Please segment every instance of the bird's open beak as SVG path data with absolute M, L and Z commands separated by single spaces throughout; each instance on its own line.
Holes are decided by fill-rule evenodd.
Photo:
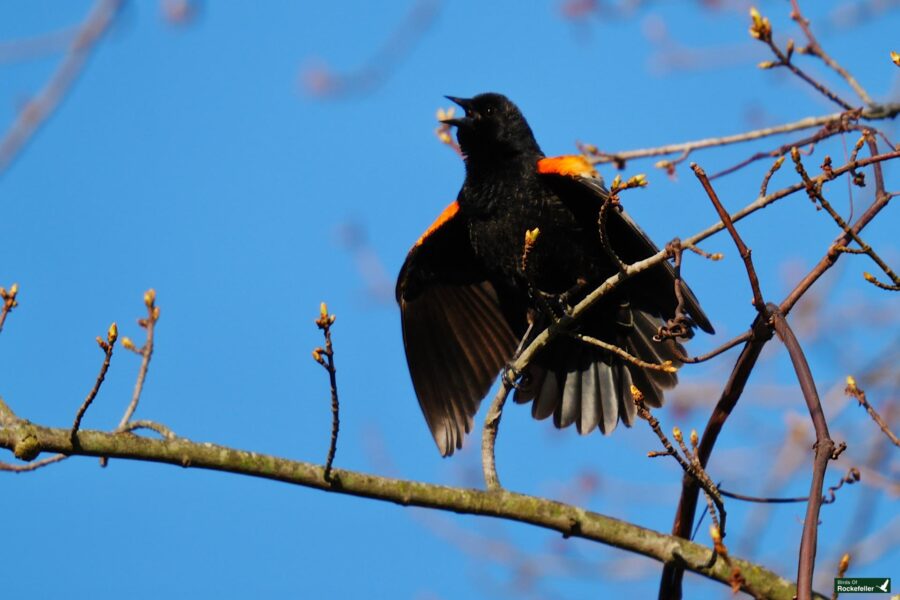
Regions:
M 471 124 L 475 121 L 470 111 L 472 103 L 471 99 L 460 98 L 451 96 L 444 96 L 449 100 L 461 107 L 465 112 L 465 116 L 456 118 L 445 119 L 441 121 L 442 123 L 459 127 L 472 125 Z

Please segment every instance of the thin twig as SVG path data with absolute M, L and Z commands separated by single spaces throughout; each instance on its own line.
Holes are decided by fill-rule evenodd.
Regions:
M 715 252 L 711 253 L 703 250 L 695 245 L 682 242 L 681 246 L 685 249 L 689 250 L 702 257 L 712 261 L 721 261 L 725 256 L 721 253 Z
M 709 502 L 710 515 L 721 538 L 725 535 L 725 524 L 726 514 L 723 503 L 716 486 L 712 481 L 701 464 L 697 455 L 688 451 L 679 428 L 673 428 L 673 436 L 681 448 L 681 454 L 677 451 L 663 431 L 658 421 L 647 408 L 643 401 L 643 395 L 633 385 L 631 390 L 638 415 L 647 422 L 659 439 L 666 451 L 662 453 L 654 452 L 648 453 L 648 457 L 667 455 L 674 457 L 684 471 L 686 476 L 690 476 L 704 492 Z M 705 565 L 710 566 L 716 563 L 717 551 L 715 548 Z M 721 526 L 719 519 L 715 516 L 717 511 L 721 518 Z M 696 432 L 692 432 L 692 438 L 696 436 Z
M 118 337 L 118 330 L 115 322 L 110 325 L 107 334 L 107 338 L 105 341 L 98 336 L 96 340 L 101 349 L 104 353 L 104 360 L 102 364 L 93 386 L 77 412 L 70 433 L 70 437 L 72 441 L 73 445 L 77 444 L 77 433 L 84 415 L 96 396 L 104 380 L 109 367 L 115 343 Z
M 647 369 L 669 373 L 675 373 L 678 369 L 672 363 L 672 361 L 666 361 L 663 363 L 650 363 L 632 355 L 623 349 L 613 344 L 608 343 L 594 337 L 574 332 L 567 332 L 567 335 L 585 343 L 591 345 L 601 348 L 610 352 L 637 366 Z
M 139 429 L 144 429 L 151 430 L 159 434 L 165 439 L 174 440 L 178 437 L 171 429 L 164 425 L 150 420 L 134 420 L 128 422 L 121 432 L 132 432 Z
M 331 328 L 335 321 L 336 317 L 328 312 L 325 302 L 320 304 L 320 316 L 315 322 L 319 329 L 323 331 L 325 343 L 324 348 L 318 347 L 313 350 L 313 357 L 329 374 L 331 397 L 332 425 L 330 442 L 323 474 L 326 481 L 331 482 L 332 466 L 336 453 L 340 422 L 339 417 L 339 404 L 333 346 L 331 335 Z
M 691 167 L 703 187 L 732 238 L 745 265 L 753 296 L 753 306 L 761 313 L 764 309 L 765 303 L 760 289 L 759 282 L 751 257 L 751 251 L 745 244 L 735 228 L 732 218 L 721 203 L 704 170 L 697 163 L 692 163 Z
M 810 85 L 822 94 L 846 110 L 852 110 L 852 106 L 823 84 L 812 77 L 793 63 L 794 43 L 792 39 L 788 41 L 786 48 L 784 52 L 775 44 L 772 33 L 772 28 L 768 18 L 761 16 L 755 8 L 751 8 L 750 12 L 752 20 L 750 31 L 751 36 L 766 44 L 777 58 L 777 62 L 766 62 L 759 64 L 760 68 L 771 68 L 786 67 L 798 77 Z
M 850 564 L 851 556 L 849 553 L 844 553 L 840 559 L 837 571 L 837 577 L 835 577 L 839 579 L 844 577 Z M 832 600 L 837 600 L 839 596 L 839 593 L 836 588 L 832 595 Z
M 788 314 L 798 301 L 815 282 L 836 263 L 842 253 L 837 249 L 846 246 L 850 241 L 850 235 L 845 231 L 833 241 L 828 251 L 814 268 L 799 282 L 779 307 L 782 313 Z M 888 205 L 891 195 L 883 194 L 876 197 L 875 201 L 857 220 L 851 229 L 853 233 L 858 233 L 870 222 Z
M 0 471 L 19 473 L 26 472 L 31 472 L 66 459 L 69 455 L 60 453 L 46 458 L 19 465 L 0 462 Z
M 12 310 L 18 306 L 17 296 L 18 292 L 18 283 L 13 283 L 8 291 L 4 287 L 0 287 L 0 300 L 2 300 L 2 306 L 0 306 L 0 331 L 1 333 L 7 316 Z
M 857 118 L 877 120 L 892 118 L 900 114 L 900 103 L 889 103 L 856 110 L 806 118 L 780 125 L 727 136 L 714 137 L 663 146 L 608 153 L 600 151 L 597 147 L 590 144 L 579 144 L 579 149 L 594 164 L 613 163 L 621 170 L 629 160 L 687 153 L 706 148 L 723 146 L 755 140 L 771 136 L 822 126 L 849 118 Z
M 846 80 L 863 102 L 868 105 L 873 103 L 872 99 L 866 91 L 850 73 L 840 65 L 824 51 L 813 34 L 811 29 L 809 20 L 804 17 L 800 10 L 798 0 L 791 0 L 792 11 L 790 16 L 800 27 L 803 31 L 808 43 L 802 53 L 818 57 L 833 70 Z
M 676 355 L 679 361 L 683 363 L 694 364 L 704 362 L 713 358 L 727 351 L 741 343 L 750 340 L 753 332 L 749 330 L 724 343 L 710 352 L 694 357 L 684 355 L 676 350 Z
M 160 315 L 160 308 L 155 304 L 156 298 L 155 290 L 151 288 L 144 295 L 144 302 L 148 313 L 147 317 L 138 320 L 138 324 L 146 330 L 146 341 L 140 349 L 135 349 L 128 339 L 123 340 L 123 344 L 126 348 L 134 350 L 142 356 L 142 360 L 131 400 L 116 429 L 121 432 L 130 420 L 137 408 L 146 378 L 154 348 L 154 335 L 155 327 Z
M 793 146 L 807 148 L 806 153 L 811 154 L 816 144 L 831 137 L 850 130 L 854 128 L 857 116 L 855 112 L 846 112 L 843 119 L 826 123 L 819 131 L 802 139 L 782 144 L 770 151 L 758 152 L 743 160 L 709 176 L 711 181 L 735 172 L 759 160 L 769 157 L 777 159 L 788 152 Z M 760 195 L 765 195 L 765 188 Z M 771 170 L 767 178 L 772 176 Z M 779 168 L 782 163 L 777 163 Z
M 70 26 L 61 29 L 40 34 L 30 37 L 0 41 L 0 63 L 11 63 L 42 58 L 50 54 L 54 54 L 66 50 L 77 33 L 77 27 Z
M 155 304 L 156 298 L 156 291 L 151 288 L 144 293 L 144 302 L 147 309 L 147 317 L 139 319 L 136 323 L 146 331 L 146 339 L 144 344 L 141 348 L 137 348 L 129 337 L 124 337 L 122 341 L 123 348 L 139 354 L 142 358 L 131 400 L 115 430 L 117 432 L 124 432 L 137 408 L 142 393 L 154 348 L 154 335 L 155 327 L 160 315 L 160 308 Z M 100 467 L 105 467 L 108 462 L 107 457 L 100 457 Z
M 696 450 L 698 462 L 705 468 L 724 425 L 737 403 L 764 347 L 773 334 L 768 324 L 767 315 L 758 314 L 751 328 L 752 333 L 736 362 L 718 401 L 710 416 Z M 686 474 L 682 480 L 682 489 L 672 530 L 673 535 L 687 539 L 691 536 L 693 523 L 696 512 L 700 487 L 696 479 Z M 681 584 L 685 570 L 683 565 L 673 563 L 665 565 L 660 579 L 659 598 L 681 598 Z
M 657 341 L 680 338 L 692 338 L 692 323 L 685 312 L 684 285 L 681 274 L 683 251 L 683 246 L 680 239 L 674 238 L 667 246 L 667 250 L 672 254 L 674 271 L 673 284 L 673 290 L 676 300 L 676 304 L 673 316 L 664 325 L 659 327 L 653 339 Z
M 813 203 L 822 207 L 849 238 L 859 246 L 859 250 L 869 256 L 891 280 L 892 284 L 883 284 L 866 272 L 865 279 L 884 289 L 896 290 L 900 288 L 900 278 L 872 248 L 866 243 L 861 238 L 837 212 L 826 199 L 821 188 L 822 182 L 814 183 L 809 176 L 795 147 L 790 153 L 795 164 L 795 170 L 800 176 L 805 186 L 806 191 Z M 828 172 L 830 168 L 830 157 L 825 157 L 823 172 Z M 841 247 L 846 249 L 846 244 Z
M 4 172 L 41 125 L 47 120 L 65 96 L 83 69 L 91 52 L 95 47 L 97 42 L 113 23 L 122 5 L 121 0 L 99 0 L 93 7 L 69 45 L 68 51 L 41 91 L 25 105 L 0 142 L 0 173 Z
M 439 0 L 417 0 L 412 6 L 408 14 L 382 45 L 360 68 L 348 73 L 335 73 L 326 67 L 315 66 L 306 70 L 303 74 L 304 83 L 308 92 L 314 96 L 323 98 L 342 97 L 370 92 L 382 84 L 401 61 L 407 57 L 432 24 L 436 21 L 443 3 Z
M 614 210 L 618 203 L 618 197 L 616 192 L 613 192 L 604 199 L 599 211 L 598 220 L 598 230 L 600 238 L 600 244 L 607 256 L 615 267 L 621 271 L 624 268 L 625 264 L 614 250 L 609 240 L 607 229 L 608 214 L 610 210 Z
M 719 493 L 723 496 L 742 501 L 754 503 L 773 504 L 800 503 L 808 501 L 809 496 L 797 497 L 755 497 L 728 491 L 723 489 L 719 486 L 717 488 Z M 845 476 L 840 479 L 837 484 L 829 487 L 826 495 L 822 496 L 822 504 L 830 504 L 836 501 L 836 497 L 835 492 L 841 488 L 844 484 L 852 484 L 858 482 L 861 477 L 860 471 L 855 467 L 851 467 Z
M 867 400 L 865 391 L 858 387 L 854 377 L 847 377 L 845 393 L 858 401 L 859 405 L 864 407 L 870 416 L 895 446 L 900 447 L 900 440 L 892 431 L 887 423 L 871 405 Z
M 773 164 L 767 172 L 764 177 L 761 184 L 760 189 L 760 196 L 766 196 L 769 182 L 774 173 L 778 171 L 782 165 L 786 156 L 780 155 Z

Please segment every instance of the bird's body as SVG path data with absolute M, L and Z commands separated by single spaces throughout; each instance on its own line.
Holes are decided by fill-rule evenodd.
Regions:
M 499 371 L 509 360 L 529 324 L 549 324 L 555 300 L 566 293 L 571 304 L 619 269 L 605 247 L 597 221 L 607 192 L 589 164 L 579 157 L 545 158 L 520 112 L 508 99 L 497 94 L 483 94 L 470 100 L 452 99 L 466 109 L 466 117 L 453 120 L 466 161 L 466 178 L 457 199 L 411 249 L 397 284 L 408 363 L 422 410 L 443 456 L 460 447 L 480 402 Z M 630 388 L 634 384 L 652 406 L 662 404 L 662 390 L 675 386 L 675 374 L 643 368 L 612 353 L 569 336 L 559 336 L 543 349 L 523 376 L 515 395 L 518 402 L 531 401 L 535 418 L 553 417 L 558 428 L 575 423 L 582 434 L 597 428 L 608 434 L 620 419 L 630 426 L 635 411 Z M 616 345 L 641 360 L 654 363 L 678 361 L 679 347 L 673 340 L 653 341 L 659 327 L 674 315 L 677 304 L 672 268 L 663 263 L 627 281 L 589 310 L 571 330 Z M 606 210 L 607 245 L 627 264 L 655 254 L 656 247 L 621 210 Z M 685 310 L 693 322 L 709 332 L 713 330 L 690 290 L 684 286 Z M 540 230 L 523 261 L 526 231 Z

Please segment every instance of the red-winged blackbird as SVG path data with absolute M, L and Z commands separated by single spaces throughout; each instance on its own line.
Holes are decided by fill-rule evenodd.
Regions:
M 498 373 L 510 359 L 530 323 L 540 326 L 548 322 L 554 306 L 573 304 L 619 268 L 604 247 L 597 221 L 608 192 L 590 164 L 580 156 L 545 158 L 519 108 L 502 95 L 487 92 L 470 99 L 448 98 L 463 108 L 466 116 L 443 121 L 457 127 L 457 138 L 465 159 L 466 179 L 457 198 L 414 244 L 401 270 L 396 288 L 408 365 L 422 411 L 442 456 L 451 455 L 472 427 L 473 417 Z M 558 429 L 574 424 L 582 435 L 598 428 L 605 434 L 613 431 L 619 419 L 630 427 L 636 414 L 630 386 L 635 385 L 650 406 L 661 406 L 664 392 L 678 383 L 674 373 L 642 368 L 610 352 L 562 334 L 540 351 L 523 375 L 513 398 L 520 403 L 532 401 L 532 415 L 539 420 L 553 414 Z M 575 323 L 573 331 L 608 342 L 647 362 L 671 361 L 676 367 L 681 346 L 673 340 L 653 341 L 661 325 L 675 316 L 677 305 L 673 267 L 666 261 L 625 281 L 591 308 Z M 608 210 L 605 229 L 608 245 L 625 264 L 641 260 L 658 252 L 655 245 L 621 209 Z M 683 286 L 688 336 L 695 326 L 712 334 L 713 329 L 692 292 Z M 524 262 L 525 232 L 536 228 L 540 231 Z

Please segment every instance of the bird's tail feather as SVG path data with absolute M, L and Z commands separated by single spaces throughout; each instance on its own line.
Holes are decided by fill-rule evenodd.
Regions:
M 635 421 L 636 410 L 631 389 L 632 385 L 639 390 L 648 406 L 659 407 L 664 402 L 663 391 L 676 385 L 678 376 L 674 373 L 639 366 L 609 351 L 576 339 L 560 337 L 555 340 L 539 354 L 530 366 L 514 396 L 517 403 L 532 401 L 532 416 L 540 420 L 553 415 L 555 427 L 562 428 L 575 424 L 579 433 L 586 434 L 598 428 L 604 435 L 612 432 L 620 419 L 628 427 Z M 629 354 L 645 362 L 659 364 L 669 361 L 676 367 L 680 365 L 677 356 L 682 350 L 679 344 L 671 340 L 659 342 L 653 341 L 662 320 L 644 311 L 629 308 L 630 316 L 627 326 L 621 327 L 614 343 Z

